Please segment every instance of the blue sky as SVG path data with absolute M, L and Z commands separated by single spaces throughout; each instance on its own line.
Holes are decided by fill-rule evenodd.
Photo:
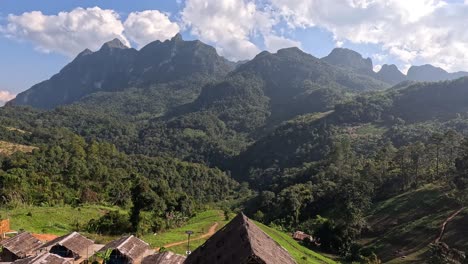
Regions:
M 86 48 L 97 49 L 102 43 L 115 37 L 119 38 L 128 45 L 139 48 L 156 39 L 165 40 L 180 31 L 185 39 L 199 39 L 216 47 L 220 54 L 232 60 L 249 59 L 262 50 L 275 51 L 280 48 L 296 46 L 317 57 L 324 57 L 335 47 L 345 47 L 358 51 L 366 57 L 371 57 L 377 70 L 382 63 L 395 64 L 404 72 L 412 65 L 430 63 L 452 71 L 468 69 L 468 37 L 464 30 L 468 24 L 468 5 L 461 0 L 452 1 L 430 0 L 318 0 L 311 1 L 297 0 L 140 0 L 136 1 L 124 0 L 0 0 L 0 49 L 2 53 L 0 64 L 0 99 L 10 97 L 51 76 L 72 60 L 77 53 Z

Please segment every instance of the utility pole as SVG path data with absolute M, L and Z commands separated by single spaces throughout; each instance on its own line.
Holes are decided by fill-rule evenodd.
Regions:
M 190 239 L 191 235 L 195 232 L 189 230 L 185 232 L 188 236 L 188 240 L 187 247 L 186 255 L 190 255 L 191 254 L 190 247 Z

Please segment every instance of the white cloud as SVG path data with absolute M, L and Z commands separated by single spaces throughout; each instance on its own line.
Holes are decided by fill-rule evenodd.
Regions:
M 381 70 L 382 66 L 383 65 L 374 65 L 373 70 L 375 72 L 379 72 Z
M 376 62 L 383 62 L 387 59 L 387 55 L 386 54 L 378 53 L 377 54 L 373 54 L 372 57 L 372 59 Z
M 33 42 L 37 49 L 44 52 L 57 52 L 69 56 L 74 56 L 78 53 L 86 48 L 97 49 L 105 42 L 115 38 L 119 38 L 127 45 L 129 44 L 126 38 L 123 34 L 124 28 L 117 13 L 112 10 L 104 10 L 98 7 L 92 8 L 77 8 L 69 12 L 61 12 L 56 15 L 45 15 L 39 11 L 26 12 L 20 15 L 14 15 L 10 14 L 7 18 L 7 25 L 1 28 L 2 33 L 9 37 L 21 40 L 25 40 Z
M 16 96 L 16 95 L 8 91 L 4 90 L 0 90 L 0 106 L 1 106 L 5 103 L 15 98 Z
M 266 45 L 267 50 L 271 52 L 275 52 L 280 49 L 290 47 L 301 47 L 301 43 L 300 42 L 291 40 L 283 37 L 270 34 L 268 34 L 264 36 L 265 47 Z
M 334 39 L 345 40 L 355 43 L 368 43 L 380 45 L 384 52 L 393 56 L 400 60 L 402 65 L 413 63 L 430 63 L 454 71 L 468 68 L 468 33 L 466 32 L 468 7 L 465 3 L 450 3 L 440 0 L 317 0 L 310 1 L 294 0 L 270 0 L 271 4 L 291 28 L 321 27 L 333 33 Z
M 170 21 L 169 16 L 156 10 L 147 10 L 142 12 L 134 12 L 130 13 L 128 17 L 124 23 L 125 30 L 125 34 L 130 40 L 134 42 L 140 47 L 141 47 L 153 41 L 158 40 L 162 41 L 170 38 L 177 34 L 180 30 L 178 24 Z
M 258 12 L 257 7 L 254 2 L 239 0 L 186 0 L 184 9 L 181 13 L 183 22 L 191 29 L 192 34 L 204 41 L 214 44 L 220 53 L 230 59 L 246 59 L 251 58 L 259 52 L 258 48 L 248 37 L 255 33 L 256 27 L 271 27 L 272 21 L 264 14 Z M 263 23 L 267 25 L 259 25 L 256 23 Z
M 260 48 L 251 39 L 263 39 L 266 49 L 273 51 L 287 47 L 296 46 L 300 46 L 300 43 L 278 35 L 274 32 L 273 27 L 279 22 L 275 15 L 266 5 L 262 5 L 254 0 L 186 0 L 185 5 L 181 13 L 182 19 L 186 27 L 190 29 L 192 34 L 204 41 L 214 45 L 220 54 L 230 59 L 238 60 L 251 59 L 260 52 Z

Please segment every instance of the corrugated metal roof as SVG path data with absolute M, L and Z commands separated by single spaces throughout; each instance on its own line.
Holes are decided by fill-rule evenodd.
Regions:
M 181 255 L 176 254 L 168 251 L 168 252 L 161 253 L 155 254 L 148 256 L 143 259 L 142 264 L 181 264 L 185 262 L 186 257 Z
M 73 264 L 73 260 L 69 259 L 63 258 L 54 254 L 49 253 L 45 253 L 40 255 L 23 259 L 18 260 L 12 263 L 15 264 Z
M 49 251 L 53 246 L 58 245 L 62 246 L 73 252 L 73 253 L 77 255 L 82 256 L 86 255 L 86 254 L 88 250 L 94 243 L 93 241 L 83 236 L 77 232 L 73 232 L 69 234 L 61 237 L 59 237 L 45 244 L 42 248 L 47 248 Z
M 35 250 L 42 246 L 42 242 L 29 233 L 27 232 L 22 232 L 11 238 L 1 241 L 0 244 L 2 247 L 7 249 L 14 254 L 20 258 L 23 258 L 33 254 Z
M 235 264 L 254 263 L 277 264 L 294 264 L 296 263 L 286 250 L 272 239 L 251 221 L 251 220 L 241 213 L 236 216 L 235 218 L 187 257 L 186 264 L 199 264 L 212 263 Z
M 145 242 L 132 235 L 130 236 L 126 236 L 119 239 L 113 241 L 104 246 L 99 252 L 104 252 L 108 250 L 108 249 L 117 250 L 123 255 L 134 261 L 140 260 L 148 254 L 146 253 L 150 250 L 150 246 Z

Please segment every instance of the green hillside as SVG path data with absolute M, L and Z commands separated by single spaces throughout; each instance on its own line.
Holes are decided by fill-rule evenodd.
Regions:
M 406 262 L 411 263 L 418 261 L 423 263 L 430 245 L 439 235 L 442 223 L 451 215 L 461 207 L 457 201 L 448 195 L 451 190 L 449 188 L 436 185 L 426 185 L 416 190 L 412 190 L 377 204 L 371 213 L 368 219 L 370 227 L 370 233 L 366 235 L 365 242 L 366 246 L 373 249 L 383 261 L 390 261 L 394 263 Z M 460 233 L 454 234 L 453 229 L 459 230 L 456 226 L 460 226 L 462 218 L 448 224 L 448 228 L 452 231 L 446 233 L 441 241 L 448 243 L 452 247 L 462 250 L 466 250 L 465 234 Z
M 313 264 L 333 264 L 338 263 L 333 260 L 317 253 L 301 245 L 290 236 L 292 235 L 281 232 L 258 222 L 255 223 L 267 234 L 274 240 L 289 252 L 294 259 L 300 264 L 304 264 L 308 263 Z

